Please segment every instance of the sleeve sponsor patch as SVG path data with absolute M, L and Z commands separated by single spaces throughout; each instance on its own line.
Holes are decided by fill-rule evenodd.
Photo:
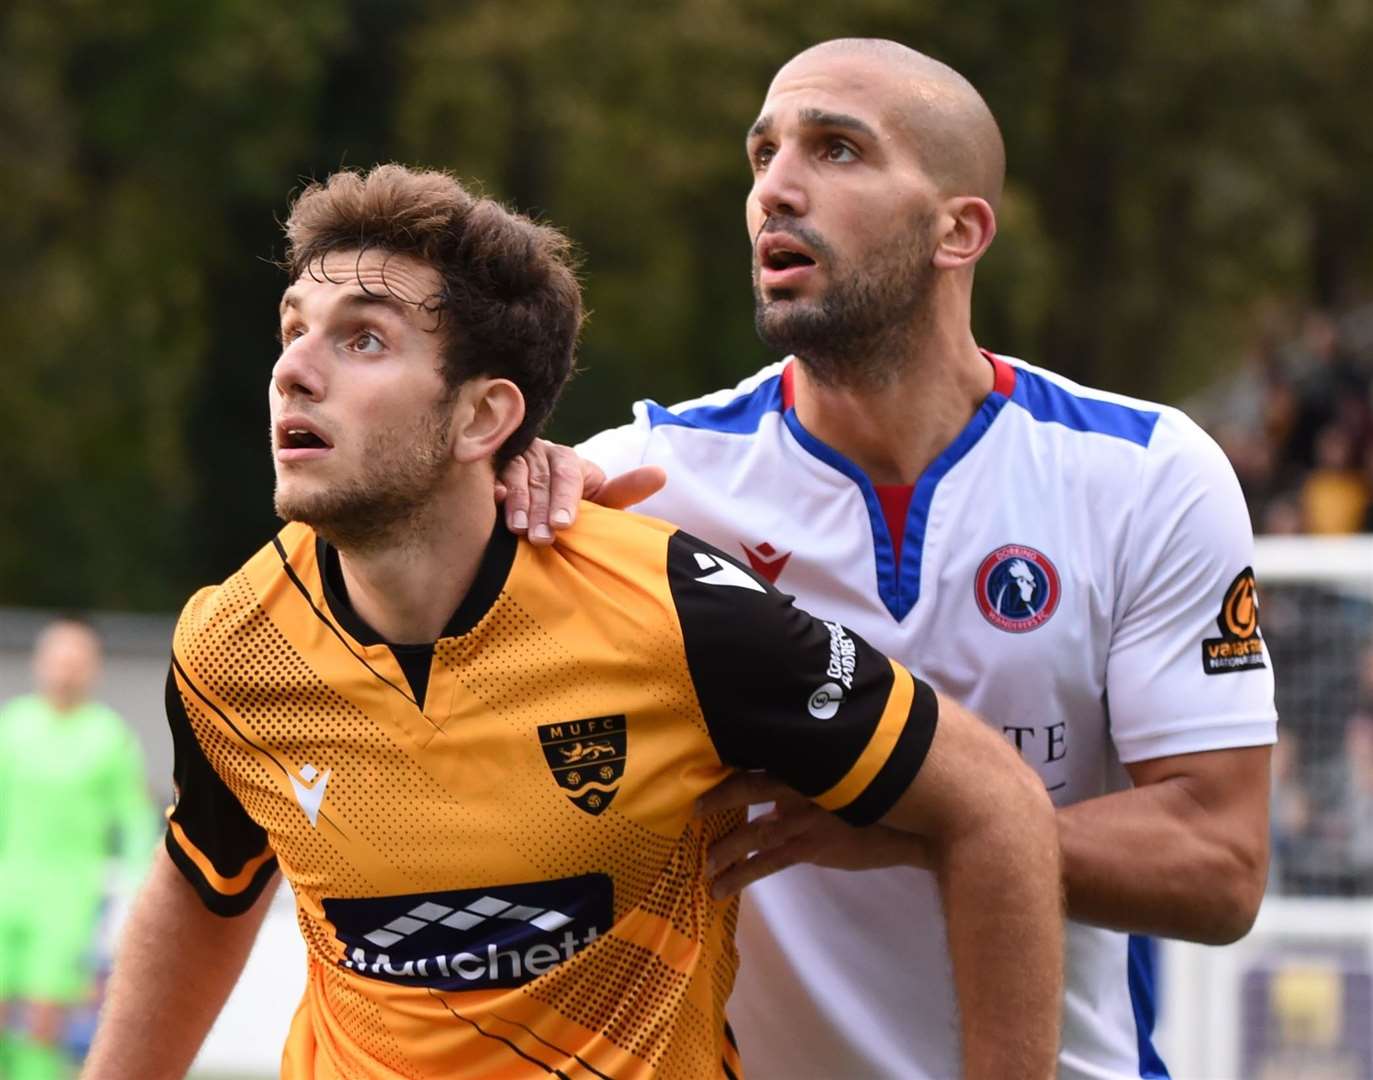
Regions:
M 1241 571 L 1227 588 L 1217 620 L 1220 636 L 1202 640 L 1202 664 L 1205 675 L 1216 675 L 1266 667 L 1264 643 L 1259 631 L 1258 604 L 1254 574 L 1250 566 Z

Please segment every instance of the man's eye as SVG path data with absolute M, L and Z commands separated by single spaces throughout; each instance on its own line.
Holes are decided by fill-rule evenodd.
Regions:
M 857 160 L 857 155 L 851 146 L 842 142 L 835 142 L 828 145 L 824 155 L 826 161 L 837 163 L 843 163 Z
M 376 335 L 369 331 L 363 331 L 354 338 L 353 345 L 358 352 L 372 353 L 381 351 L 384 347 L 383 343 Z
M 283 349 L 287 347 L 295 340 L 304 334 L 303 328 L 296 326 L 283 327 L 280 333 L 280 344 Z
M 775 149 L 770 146 L 760 146 L 753 151 L 751 156 L 754 169 L 758 171 L 765 169 L 775 155 Z

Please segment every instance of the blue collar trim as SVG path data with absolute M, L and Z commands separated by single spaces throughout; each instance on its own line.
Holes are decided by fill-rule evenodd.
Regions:
M 924 541 L 930 509 L 938 483 L 981 439 L 1010 398 L 994 390 L 990 393 L 962 431 L 926 469 L 916 482 L 907 516 L 905 536 L 899 558 L 895 552 L 878 496 L 869 478 L 858 466 L 806 430 L 792 408 L 784 414 L 785 422 L 798 443 L 812 455 L 846 476 L 858 486 L 867 507 L 873 539 L 878 593 L 884 605 L 896 621 L 903 621 L 919 600 Z

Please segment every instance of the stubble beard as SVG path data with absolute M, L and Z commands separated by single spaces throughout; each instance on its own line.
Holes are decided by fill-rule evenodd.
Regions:
M 431 524 L 433 497 L 448 476 L 451 464 L 449 449 L 451 411 L 442 405 L 409 429 L 385 429 L 370 435 L 362 453 L 362 475 L 330 489 L 299 492 L 284 491 L 279 482 L 275 492 L 275 511 L 284 520 L 305 523 L 337 549 L 354 553 L 367 553 L 417 541 Z
M 799 300 L 780 294 L 764 299 L 754 265 L 755 329 L 766 346 L 780 353 L 796 355 L 813 381 L 829 387 L 865 390 L 881 389 L 896 378 L 907 356 L 906 343 L 918 336 L 929 321 L 934 272 L 926 239 L 929 219 L 918 221 L 907 235 L 895 237 L 866 257 L 861 267 L 851 268 L 830 259 L 831 284 L 817 300 Z M 830 249 L 812 240 L 812 246 L 827 254 Z

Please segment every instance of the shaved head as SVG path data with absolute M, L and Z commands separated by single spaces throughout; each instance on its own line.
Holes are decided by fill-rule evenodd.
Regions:
M 942 324 L 971 342 L 970 309 L 974 267 L 993 239 L 1004 174 L 1004 153 L 1000 133 L 987 105 L 969 82 L 947 65 L 890 40 L 842 39 L 816 45 L 791 59 L 776 73 L 745 144 L 754 179 L 744 214 L 754 248 L 755 329 L 770 348 L 798 356 L 813 384 L 874 389 L 892 380 Z
M 987 104 L 970 82 L 950 66 L 897 42 L 882 39 L 850 38 L 825 41 L 798 54 L 778 71 L 773 83 L 814 71 L 822 71 L 836 61 L 857 62 L 889 85 L 885 106 L 896 126 L 910 134 L 923 168 L 946 195 L 975 195 L 998 207 L 1004 181 L 1005 153 L 1000 130 Z
M 101 648 L 99 639 L 90 627 L 80 621 L 61 619 L 47 626 L 39 636 L 35 647 L 33 665 L 36 683 L 41 694 L 60 710 L 72 708 L 86 700 L 99 674 L 101 663 Z

